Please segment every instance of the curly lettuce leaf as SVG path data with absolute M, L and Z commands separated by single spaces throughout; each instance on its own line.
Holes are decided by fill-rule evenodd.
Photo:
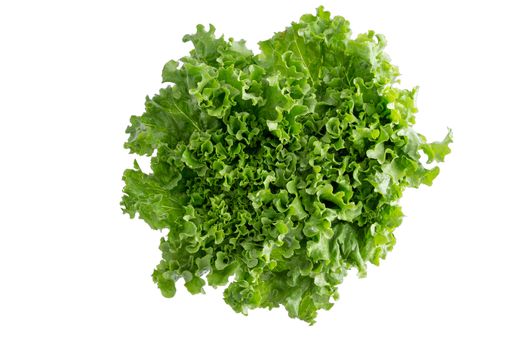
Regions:
M 338 297 L 337 288 L 349 270 L 355 269 L 360 276 L 366 276 L 367 263 L 378 264 L 395 245 L 394 231 L 402 222 L 403 214 L 398 202 L 405 188 L 431 184 L 440 171 L 435 162 L 442 162 L 450 151 L 451 131 L 443 141 L 428 143 L 424 136 L 414 130 L 416 89 L 407 90 L 397 87 L 399 72 L 384 52 L 386 39 L 372 31 L 352 37 L 348 21 L 339 16 L 333 17 L 320 6 L 315 15 L 308 14 L 271 38 L 259 43 L 260 53 L 254 55 L 243 42 L 216 36 L 214 27 L 198 26 L 195 34 L 185 36 L 183 40 L 194 44 L 189 56 L 165 64 L 161 79 L 168 85 L 146 100 L 144 114 L 132 117 L 125 146 L 133 154 L 150 156 L 152 173 L 145 173 L 137 166 L 124 172 L 123 210 L 132 217 L 137 215 L 155 229 L 165 229 L 166 235 L 161 240 L 162 259 L 152 276 L 165 297 L 176 295 L 176 280 L 183 279 L 185 288 L 192 294 L 203 293 L 206 286 L 226 286 L 223 299 L 236 311 L 246 314 L 250 309 L 284 307 L 290 316 L 313 324 L 319 310 L 331 308 Z M 423 152 L 430 167 L 420 162 Z

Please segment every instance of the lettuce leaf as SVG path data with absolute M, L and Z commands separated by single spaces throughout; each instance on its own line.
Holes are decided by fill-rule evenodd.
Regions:
M 137 215 L 157 231 L 165 228 L 166 236 L 161 239 L 162 258 L 152 275 L 164 296 L 171 297 L 176 294 L 176 281 L 182 278 L 189 293 L 203 293 L 205 286 L 225 286 L 224 299 L 234 310 L 246 314 L 250 309 L 284 307 L 290 316 L 314 324 L 319 309 L 330 309 L 338 297 L 337 287 L 352 268 L 365 277 L 367 263 L 378 264 L 395 245 L 394 231 L 401 223 L 403 214 L 398 202 L 405 188 L 431 184 L 440 171 L 434 162 L 442 162 L 450 151 L 451 131 L 442 142 L 427 143 L 425 137 L 414 130 L 416 89 L 402 89 L 397 86 L 399 73 L 384 51 L 386 42 L 383 36 L 372 31 L 352 37 L 348 21 L 339 16 L 333 17 L 320 6 L 315 15 L 308 14 L 271 38 L 259 43 L 260 53 L 255 55 L 243 42 L 216 36 L 214 27 L 198 26 L 195 34 L 185 36 L 183 41 L 191 41 L 194 47 L 188 56 L 167 63 L 162 72 L 162 81 L 168 84 L 152 97 L 146 97 L 144 114 L 131 117 L 126 147 L 132 153 L 151 157 L 151 173 L 144 173 L 137 164 L 124 172 L 123 211 L 133 217 Z M 423 152 L 427 157 L 427 166 L 421 160 Z

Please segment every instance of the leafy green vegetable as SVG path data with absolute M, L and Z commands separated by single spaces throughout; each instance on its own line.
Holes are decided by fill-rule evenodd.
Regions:
M 137 164 L 124 172 L 123 210 L 132 217 L 138 215 L 154 229 L 166 229 L 167 235 L 161 239 L 162 258 L 152 277 L 166 298 L 176 295 L 175 282 L 182 278 L 189 293 L 203 293 L 205 285 L 226 287 L 223 299 L 236 311 L 246 314 L 249 309 L 284 306 L 290 315 L 313 324 L 319 309 L 330 309 L 338 297 L 337 288 L 349 270 L 355 268 L 361 277 L 365 275 L 367 262 L 378 265 L 395 244 L 394 229 L 401 224 L 403 214 L 398 202 L 405 188 L 431 184 L 439 172 L 438 166 L 426 168 L 420 160 L 424 152 L 430 163 L 443 161 L 452 140 L 450 132 L 442 142 L 427 143 L 425 137 L 414 131 L 416 89 L 407 90 L 397 87 L 399 72 L 384 53 L 385 37 L 370 31 L 352 39 L 348 21 L 339 16 L 333 17 L 320 6 L 316 15 L 304 15 L 301 20 L 259 44 L 261 53 L 256 55 L 246 48 L 245 42 L 215 37 L 213 25 L 207 30 L 199 25 L 195 34 L 185 36 L 183 40 L 192 42 L 194 47 L 188 56 L 166 63 L 162 73 L 163 82 L 170 83 L 145 102 L 145 113 L 132 117 L 125 146 L 134 154 L 151 156 L 151 172 L 143 172 Z

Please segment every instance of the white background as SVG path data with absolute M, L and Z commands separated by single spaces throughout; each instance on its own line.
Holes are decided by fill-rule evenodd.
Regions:
M 407 191 L 402 202 L 406 218 L 396 233 L 398 245 L 379 268 L 371 267 L 367 279 L 358 279 L 352 272 L 340 288 L 341 298 L 330 312 L 321 312 L 315 327 L 289 318 L 283 310 L 255 310 L 247 317 L 235 313 L 223 302 L 219 290 L 209 290 L 206 295 L 191 296 L 181 287 L 175 299 L 164 299 L 149 277 L 160 256 L 157 246 L 161 234 L 120 213 L 121 173 L 134 159 L 122 147 L 130 114 L 142 114 L 144 97 L 160 89 L 160 73 L 165 61 L 185 55 L 190 47 L 180 42 L 183 34 L 193 32 L 196 23 L 214 23 L 221 34 L 247 39 L 251 48 L 303 14 L 314 11 L 321 1 L 169 1 L 1 1 L 0 12 L 0 349 L 327 349 L 524 349 L 525 309 L 524 264 L 524 196 L 525 58 L 523 42 L 525 28 L 518 2 L 324 1 L 325 8 L 350 20 L 354 34 L 372 29 L 387 35 L 389 55 L 401 71 L 403 87 L 420 86 L 417 130 L 433 139 L 444 137 L 447 125 L 454 129 L 454 147 L 433 187 Z

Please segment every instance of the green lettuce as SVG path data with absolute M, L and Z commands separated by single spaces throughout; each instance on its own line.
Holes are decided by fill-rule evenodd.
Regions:
M 162 72 L 162 81 L 168 84 L 152 97 L 146 97 L 144 114 L 132 117 L 125 146 L 132 153 L 151 158 L 151 171 L 143 171 L 135 161 L 133 168 L 125 170 L 122 207 L 132 218 L 137 215 L 154 229 L 167 233 L 160 243 L 162 258 L 152 275 L 165 298 L 176 294 L 176 281 L 182 279 L 190 294 L 203 293 L 205 286 L 225 286 L 224 299 L 234 310 L 246 314 L 250 309 L 284 307 L 290 316 L 314 324 L 319 309 L 330 309 L 338 297 L 337 288 L 351 268 L 365 277 L 367 263 L 378 264 L 395 245 L 394 229 L 401 224 L 403 214 L 398 202 L 405 188 L 431 184 L 440 171 L 434 162 L 441 162 L 450 151 L 451 132 L 440 142 L 428 143 L 424 136 L 414 130 L 416 89 L 397 88 L 399 72 L 384 52 L 386 38 L 372 31 L 352 37 L 348 21 L 339 16 L 332 17 L 321 6 L 315 15 L 308 14 L 271 38 L 259 43 L 260 53 L 255 55 L 243 42 L 216 36 L 214 27 L 198 26 L 195 34 L 185 36 L 183 40 L 194 45 L 189 55 L 167 63 Z

